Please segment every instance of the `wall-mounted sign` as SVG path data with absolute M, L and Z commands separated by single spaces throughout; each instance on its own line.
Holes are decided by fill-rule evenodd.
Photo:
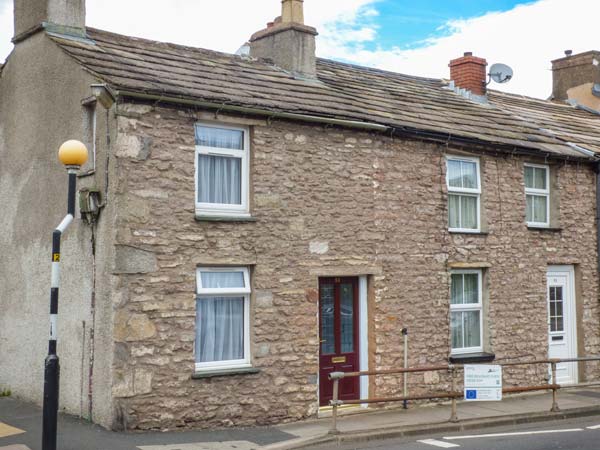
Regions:
M 502 367 L 498 365 L 464 365 L 464 399 L 468 401 L 498 401 L 502 400 Z

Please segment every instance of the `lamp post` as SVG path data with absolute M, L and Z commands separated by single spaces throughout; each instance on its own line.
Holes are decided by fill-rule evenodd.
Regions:
M 68 175 L 68 192 L 67 215 L 53 232 L 52 241 L 52 260 L 50 306 L 50 333 L 48 355 L 45 360 L 43 410 L 42 450 L 57 450 L 57 427 L 59 392 L 59 375 L 60 369 L 57 351 L 57 323 L 59 288 L 61 235 L 73 220 L 75 209 L 76 174 L 81 165 L 87 161 L 88 151 L 84 144 L 75 140 L 69 140 L 61 145 L 58 154 L 59 159 L 66 167 Z

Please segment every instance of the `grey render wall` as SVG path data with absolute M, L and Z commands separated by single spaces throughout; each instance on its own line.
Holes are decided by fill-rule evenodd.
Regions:
M 0 271 L 0 385 L 11 390 L 15 396 L 38 403 L 42 400 L 44 359 L 46 354 L 49 330 L 49 300 L 51 233 L 66 214 L 66 172 L 57 159 L 57 149 L 63 141 L 74 138 L 84 141 L 91 147 L 91 123 L 80 101 L 90 95 L 89 84 L 95 81 L 58 48 L 42 31 L 15 45 L 0 78 L 0 252 L 3 256 Z M 89 367 L 91 350 L 90 331 L 93 321 L 91 309 L 93 275 L 92 228 L 84 225 L 77 214 L 76 219 L 63 238 L 61 283 L 58 332 L 58 353 L 61 360 L 60 407 L 71 413 L 88 416 Z M 93 384 L 95 420 L 106 425 L 111 422 L 111 407 L 109 391 L 112 347 L 109 340 L 111 316 L 108 291 L 97 289 L 96 336 L 94 372 L 98 383 Z M 106 286 L 105 254 L 102 243 L 109 235 L 110 227 L 101 222 L 95 232 L 99 249 L 96 258 L 97 285 Z M 102 185 L 104 167 L 101 163 L 97 175 L 80 179 L 79 186 Z M 100 114 L 98 129 L 106 128 L 105 115 Z M 99 153 L 103 152 L 102 141 L 99 137 Z M 106 159 L 99 155 L 100 163 Z

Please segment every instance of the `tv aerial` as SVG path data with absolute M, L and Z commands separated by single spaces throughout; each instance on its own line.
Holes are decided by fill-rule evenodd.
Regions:
M 500 63 L 494 63 L 490 68 L 489 77 L 490 79 L 487 84 L 489 84 L 492 80 L 500 84 L 505 83 L 511 80 L 513 76 L 513 70 L 508 66 L 504 64 Z

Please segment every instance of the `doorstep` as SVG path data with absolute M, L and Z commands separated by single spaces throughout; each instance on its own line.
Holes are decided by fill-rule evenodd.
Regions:
M 338 407 L 338 416 L 343 415 L 362 413 L 367 412 L 368 408 L 366 406 L 358 405 L 343 405 Z M 317 417 L 318 419 L 329 418 L 332 416 L 333 406 L 323 406 L 318 408 Z

